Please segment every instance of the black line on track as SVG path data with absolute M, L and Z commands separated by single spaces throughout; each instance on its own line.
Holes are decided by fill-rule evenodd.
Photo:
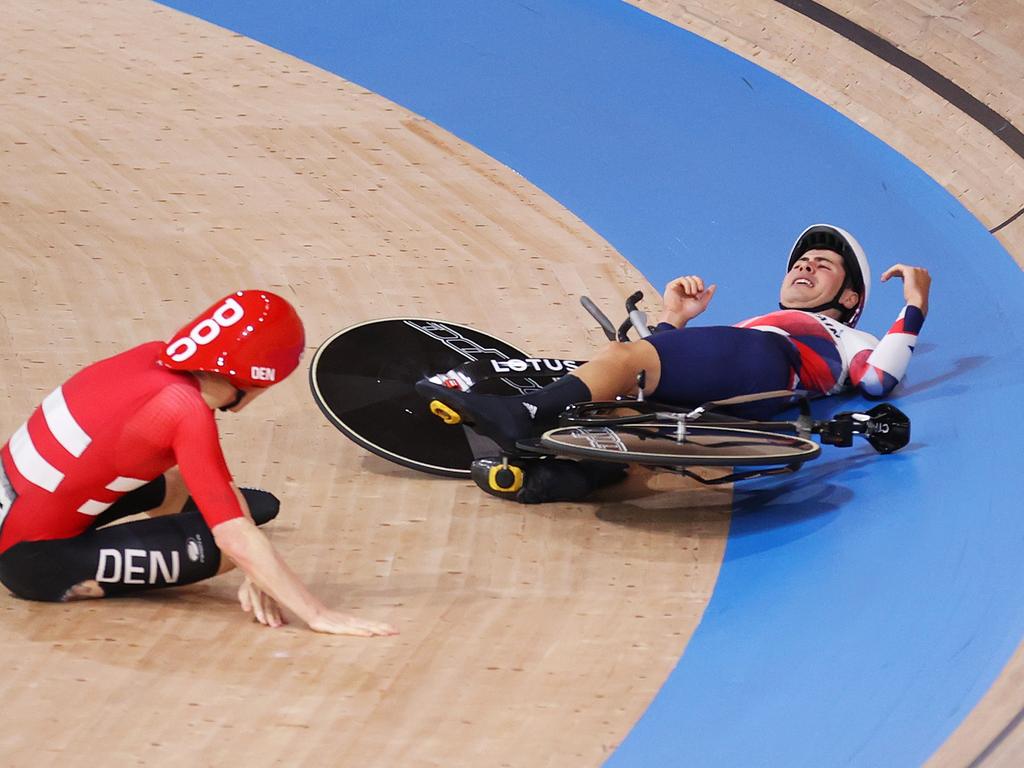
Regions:
M 989 231 L 994 234 L 1017 219 L 1024 215 L 1024 207 L 1022 209 L 994 228 Z
M 973 759 L 966 768 L 980 768 L 984 761 L 993 754 L 993 753 L 1020 724 L 1024 719 L 1024 709 L 1021 709 L 1016 715 L 1000 732 L 989 744 L 986 748 Z
M 909 75 L 986 128 L 1024 160 L 1024 134 L 1001 115 L 968 92 L 935 70 L 878 35 L 812 0 L 775 0 L 781 4 L 828 28 Z M 994 234 L 1024 214 L 1024 209 L 1023 209 L 989 231 Z

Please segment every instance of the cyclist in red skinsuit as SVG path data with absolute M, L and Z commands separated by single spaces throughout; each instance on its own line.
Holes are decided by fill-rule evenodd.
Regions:
M 18 542 L 69 538 L 90 528 L 97 517 L 128 491 L 139 488 L 176 466 L 209 527 L 245 515 L 231 485 L 231 478 L 220 447 L 216 424 L 195 377 L 169 370 L 154 364 L 165 344 L 153 341 L 88 367 L 51 393 L 1 451 L 5 471 L 19 502 L 7 517 L 0 533 L 0 554 Z
M 245 496 L 235 487 L 220 447 L 213 409 L 240 411 L 266 388 L 289 375 L 297 366 L 305 344 L 301 322 L 288 301 L 266 291 L 240 291 L 221 300 L 180 331 L 169 344 L 153 341 L 87 367 L 52 392 L 0 450 L 0 580 L 17 595 L 31 599 L 60 600 L 107 596 L 194 582 L 238 566 L 247 574 L 238 595 L 243 608 L 269 627 L 283 624 L 278 602 L 291 609 L 315 631 L 366 636 L 395 633 L 389 625 L 362 620 L 327 609 L 291 571 L 253 522 L 247 498 L 263 503 L 270 494 L 246 491 Z M 146 510 L 150 519 L 102 528 L 108 522 Z

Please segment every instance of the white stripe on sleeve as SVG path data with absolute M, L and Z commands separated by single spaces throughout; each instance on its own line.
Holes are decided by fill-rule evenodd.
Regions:
M 93 500 L 89 500 L 82 504 L 77 511 L 80 513 L 91 516 L 96 516 L 103 512 L 111 506 L 113 502 L 101 502 Z
M 106 485 L 106 489 L 115 492 L 128 492 L 143 486 L 149 481 L 135 478 L 119 476 Z
M 79 458 L 91 442 L 91 438 L 82 428 L 71 413 L 63 394 L 62 387 L 57 387 L 42 403 L 45 420 L 51 432 L 59 443 L 75 458 Z
M 20 474 L 28 481 L 52 493 L 63 479 L 64 475 L 41 456 L 32 441 L 26 424 L 22 425 L 12 437 L 9 443 L 9 449 L 15 466 Z

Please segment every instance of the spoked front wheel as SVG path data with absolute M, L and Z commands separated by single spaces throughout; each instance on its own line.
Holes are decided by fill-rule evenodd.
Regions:
M 723 466 L 769 466 L 801 464 L 820 455 L 820 444 L 803 437 L 735 427 L 689 424 L 682 430 L 675 424 L 650 422 L 612 427 L 561 427 L 546 432 L 539 440 L 540 447 L 555 454 L 580 458 L 668 467 Z

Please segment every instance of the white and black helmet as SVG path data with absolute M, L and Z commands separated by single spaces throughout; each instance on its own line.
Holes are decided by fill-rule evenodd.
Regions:
M 856 325 L 866 305 L 870 288 L 871 278 L 870 266 L 863 248 L 857 240 L 848 232 L 838 227 L 827 224 L 814 224 L 805 229 L 798 237 L 791 251 L 787 265 L 787 274 L 792 268 L 796 261 L 808 251 L 818 249 L 830 250 L 840 255 L 843 259 L 846 275 L 846 280 L 837 295 L 829 302 L 807 310 L 813 312 L 819 312 L 832 308 L 841 310 L 844 314 L 842 322 L 852 328 Z M 839 303 L 839 298 L 848 287 L 859 293 L 859 300 L 855 308 L 849 309 Z

